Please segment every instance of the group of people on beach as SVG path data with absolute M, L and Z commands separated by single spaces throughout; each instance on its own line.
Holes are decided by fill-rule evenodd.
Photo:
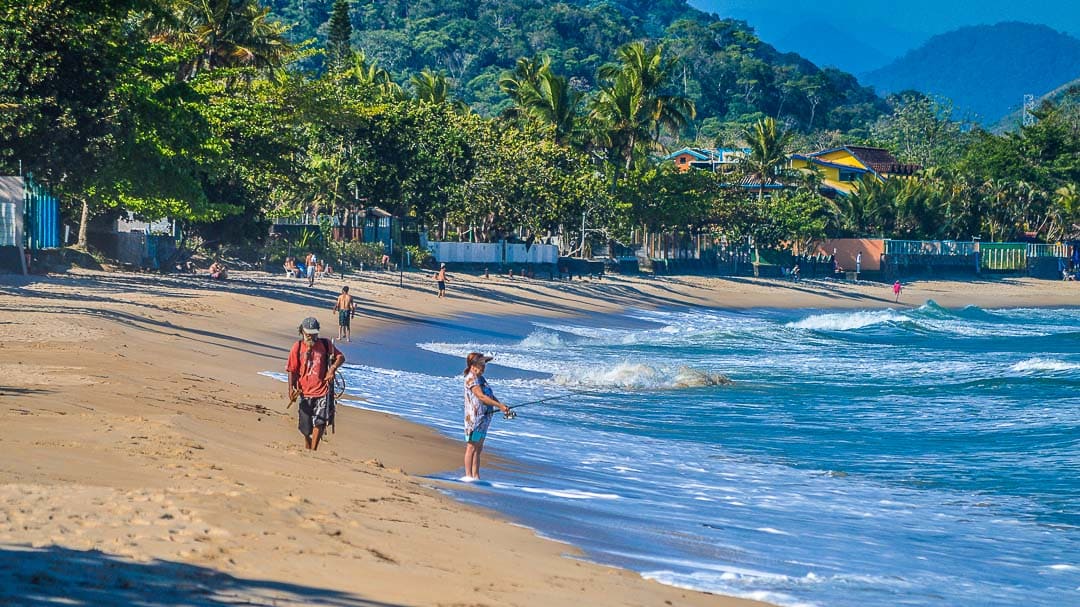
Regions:
M 313 286 L 316 277 L 328 277 L 333 275 L 333 270 L 331 265 L 318 258 L 313 252 L 309 252 L 302 263 L 298 262 L 295 257 L 291 256 L 286 257 L 283 266 L 286 276 L 290 278 L 298 278 L 306 277 L 308 280 L 308 286 Z
M 321 328 L 318 318 L 306 317 L 297 328 L 299 339 L 291 347 L 287 362 L 289 407 L 296 401 L 298 410 L 298 429 L 304 438 L 306 450 L 317 450 L 328 425 L 333 427 L 336 410 L 334 384 L 337 372 L 345 362 L 345 357 L 332 340 L 319 337 Z M 464 467 L 467 480 L 479 479 L 480 459 L 487 433 L 496 409 L 500 410 L 508 419 L 514 416 L 511 408 L 497 399 L 484 376 L 486 365 L 493 357 L 472 351 L 466 357 L 466 365 L 464 371 L 464 426 L 465 442 Z M 351 341 L 351 320 L 355 317 L 357 305 L 347 286 L 343 286 L 332 307 L 338 318 L 338 340 Z M 436 275 L 439 285 L 439 297 L 445 297 L 446 268 L 444 263 Z

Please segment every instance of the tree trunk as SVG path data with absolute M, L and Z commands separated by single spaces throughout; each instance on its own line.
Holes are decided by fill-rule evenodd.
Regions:
M 82 201 L 82 208 L 77 241 L 76 248 L 86 251 L 88 246 L 87 238 L 89 215 L 88 203 L 85 198 Z

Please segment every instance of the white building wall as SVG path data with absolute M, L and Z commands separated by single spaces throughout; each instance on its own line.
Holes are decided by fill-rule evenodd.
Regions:
M 429 242 L 428 247 L 438 262 L 453 263 L 487 263 L 496 264 L 500 263 L 517 264 L 529 263 L 536 264 L 556 264 L 558 257 L 558 247 L 551 245 L 533 244 L 527 251 L 523 243 L 508 244 L 503 242 L 493 243 Z

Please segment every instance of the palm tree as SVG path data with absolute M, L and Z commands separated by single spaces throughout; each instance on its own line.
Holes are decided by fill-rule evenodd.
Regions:
M 515 114 L 527 114 L 532 100 L 539 85 L 540 74 L 545 71 L 550 71 L 550 58 L 545 55 L 530 58 L 519 58 L 513 71 L 502 76 L 498 82 L 500 89 L 504 91 L 515 104 Z
M 651 130 L 649 115 L 645 108 L 644 92 L 630 73 L 620 73 L 612 82 L 602 85 L 591 105 L 590 116 L 594 122 L 604 133 L 613 155 L 622 158 L 625 164 L 624 169 L 628 172 L 632 165 L 635 150 L 649 137 Z
M 793 133 L 789 131 L 780 131 L 777 122 L 770 116 L 744 128 L 742 135 L 749 149 L 749 153 L 743 156 L 742 163 L 744 170 L 758 180 L 758 199 L 762 199 L 766 185 L 778 183 L 784 168 L 788 162 L 788 149 L 793 138 Z
M 281 67 L 295 49 L 284 36 L 288 28 L 270 19 L 270 9 L 263 7 L 255 0 L 171 0 L 170 11 L 153 15 L 147 23 L 153 41 L 167 43 L 182 48 L 195 48 L 197 54 L 181 64 L 178 74 L 180 80 L 190 80 L 200 72 L 225 67 L 250 67 L 272 71 Z
M 369 62 L 364 51 L 354 51 L 345 69 L 341 71 L 338 77 L 344 80 L 358 85 L 362 87 L 375 90 L 379 96 L 386 99 L 399 101 L 405 99 L 405 95 L 401 86 L 394 82 L 393 77 L 387 70 L 378 66 L 374 61 Z
M 607 125 L 611 130 L 610 139 L 618 146 L 617 151 L 624 156 L 626 171 L 631 167 L 634 153 L 644 143 L 655 145 L 664 129 L 677 132 L 685 127 L 697 112 L 692 102 L 687 97 L 665 94 L 665 90 L 674 79 L 678 58 L 665 58 L 662 45 L 648 47 L 644 42 L 635 42 L 623 46 L 615 53 L 619 63 L 603 65 L 597 74 L 602 82 L 599 94 L 595 97 L 591 106 L 590 114 L 595 123 Z
M 577 128 L 579 107 L 581 103 L 582 94 L 571 87 L 568 78 L 555 74 L 551 69 L 551 59 L 545 55 L 530 59 L 524 58 L 519 59 L 513 71 L 503 75 L 499 82 L 499 86 L 511 99 L 515 105 L 506 113 L 507 117 L 534 118 L 553 127 L 555 140 L 561 144 L 566 144 Z
M 459 100 L 450 100 L 450 84 L 445 75 L 425 68 L 419 73 L 412 76 L 411 81 L 414 88 L 416 100 L 423 104 L 441 105 L 450 104 L 458 112 L 467 112 L 469 107 Z

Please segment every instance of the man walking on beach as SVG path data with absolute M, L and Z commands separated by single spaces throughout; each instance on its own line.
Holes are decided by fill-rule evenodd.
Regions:
M 355 303 L 354 298 L 350 295 L 348 286 L 343 286 L 341 294 L 337 298 L 334 308 L 338 315 L 339 331 L 338 339 L 344 338 L 346 342 L 351 342 L 351 318 L 355 316 Z
M 438 288 L 438 298 L 445 298 L 445 287 L 448 277 L 446 270 L 446 264 L 442 263 L 438 272 L 434 276 L 434 278 L 437 282 Z
M 290 352 L 287 365 L 290 404 L 298 398 L 299 419 L 298 428 L 305 438 L 305 447 L 310 450 L 316 450 L 327 425 L 333 422 L 335 411 L 333 385 L 335 373 L 345 360 L 344 356 L 329 339 L 318 337 L 320 326 L 317 318 L 309 317 L 304 319 L 298 329 L 301 339 L 294 344 Z

